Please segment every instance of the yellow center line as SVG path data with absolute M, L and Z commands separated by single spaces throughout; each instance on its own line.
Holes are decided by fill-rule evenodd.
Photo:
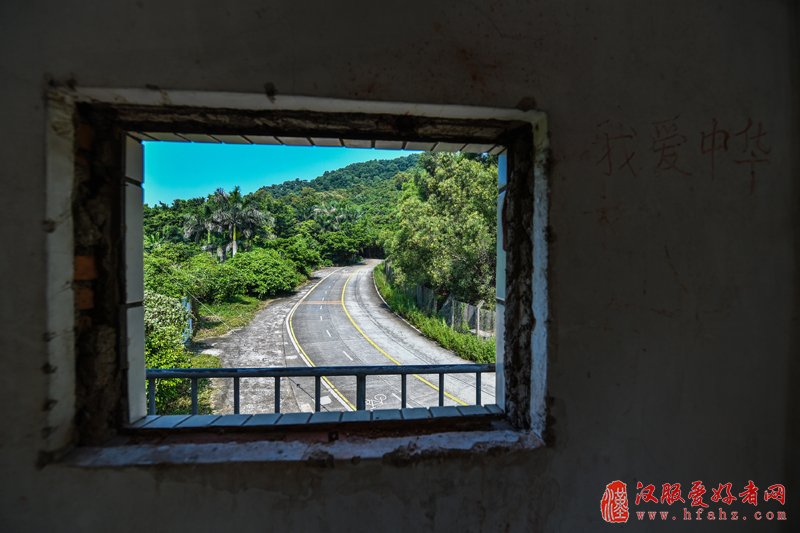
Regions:
M 358 326 L 350 314 L 345 304 L 345 290 L 350 280 L 355 273 L 355 272 L 349 275 L 343 286 L 341 294 L 341 305 L 345 313 L 352 324 L 363 337 L 376 349 L 389 360 L 399 366 L 403 366 L 400 362 L 381 348 Z M 416 374 L 412 376 L 438 392 L 441 389 L 428 380 Z M 444 395 L 455 402 L 463 406 L 469 405 L 467 403 L 453 395 L 445 391 L 444 390 Z
M 294 343 L 305 359 L 312 367 L 316 367 L 316 365 L 312 359 L 308 355 L 302 347 L 297 339 L 294 331 L 292 322 L 295 308 L 290 313 L 288 323 L 289 327 L 289 331 Z M 356 406 L 340 391 L 338 389 L 328 378 L 323 376 L 322 379 L 333 391 L 350 406 L 353 411 L 357 410 Z M 316 289 L 316 286 L 305 295 L 308 296 Z

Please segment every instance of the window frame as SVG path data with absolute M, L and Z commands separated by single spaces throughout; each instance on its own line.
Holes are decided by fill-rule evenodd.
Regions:
M 136 249 L 125 228 L 141 224 L 141 208 L 137 217 L 127 205 L 140 189 L 142 178 L 125 170 L 142 166 L 128 133 L 134 131 L 322 137 L 399 141 L 422 141 L 503 144 L 507 149 L 499 190 L 503 199 L 498 221 L 499 243 L 505 250 L 505 268 L 498 271 L 498 337 L 505 339 L 497 360 L 497 403 L 504 407 L 501 426 L 482 420 L 422 425 L 412 421 L 383 427 L 369 424 L 357 429 L 338 426 L 322 429 L 374 437 L 389 433 L 407 438 L 433 432 L 480 432 L 511 431 L 533 437 L 529 442 L 541 443 L 544 434 L 546 377 L 548 351 L 547 247 L 548 193 L 546 169 L 549 146 L 546 115 L 539 111 L 278 96 L 273 100 L 264 95 L 123 89 L 52 89 L 48 95 L 47 161 L 48 295 L 48 320 L 60 333 L 49 343 L 50 398 L 58 398 L 59 408 L 51 410 L 48 424 L 53 438 L 48 440 L 46 454 L 55 454 L 76 444 L 93 447 L 130 432 L 130 423 L 144 414 L 144 402 L 133 398 L 134 383 L 144 383 L 144 375 L 128 364 L 128 351 L 143 350 L 143 332 L 128 331 L 131 316 L 141 312 L 141 255 L 141 241 Z M 110 208 L 101 239 L 102 257 L 94 257 L 95 279 L 79 279 L 79 263 L 84 262 L 82 234 L 92 229 L 82 205 L 87 201 L 106 205 Z M 116 334 L 115 342 L 102 344 L 99 330 Z M 98 346 L 115 347 L 98 361 Z M 94 300 L 90 310 L 82 309 L 88 293 Z M 83 190 L 88 182 L 95 196 L 88 200 Z M 106 386 L 99 389 L 95 384 L 99 373 Z M 268 432 L 259 434 L 259 438 L 272 439 Z M 505 287 L 505 279 L 517 280 Z

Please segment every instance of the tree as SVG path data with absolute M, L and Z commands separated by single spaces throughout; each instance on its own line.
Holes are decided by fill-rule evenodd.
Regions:
M 360 216 L 359 210 L 349 203 L 341 201 L 329 201 L 321 204 L 312 209 L 312 218 L 319 223 L 320 227 L 326 231 L 340 231 L 345 224 L 356 221 Z
M 183 228 L 184 238 L 188 239 L 192 239 L 197 242 L 204 237 L 206 241 L 206 248 L 211 248 L 211 237 L 217 226 L 214 220 L 214 212 L 212 206 L 209 202 L 205 202 L 200 208 L 200 211 L 186 215 L 185 222 Z
M 251 197 L 243 197 L 238 186 L 229 193 L 221 188 L 217 189 L 213 195 L 214 212 L 212 218 L 216 228 L 225 235 L 229 243 L 226 249 L 231 249 L 231 255 L 235 256 L 238 251 L 238 239 L 251 237 L 261 225 L 273 226 L 274 220 L 270 215 L 259 210 L 253 203 Z
M 402 188 L 401 197 L 395 210 L 395 229 L 388 238 L 388 246 L 394 265 L 403 277 L 414 283 L 429 285 L 441 295 L 451 293 L 459 300 L 477 303 L 480 299 L 492 303 L 495 280 L 497 168 L 494 160 L 472 158 L 460 154 L 443 153 L 439 154 L 423 154 L 418 167 L 398 175 L 398 182 Z

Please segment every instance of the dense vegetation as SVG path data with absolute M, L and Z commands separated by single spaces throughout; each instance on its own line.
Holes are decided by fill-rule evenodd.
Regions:
M 414 300 L 403 291 L 389 283 L 384 272 L 384 265 L 382 264 L 374 269 L 374 278 L 377 289 L 388 305 L 397 313 L 404 317 L 427 337 L 434 340 L 442 346 L 453 351 L 463 358 L 480 363 L 495 363 L 495 338 L 484 339 L 467 332 L 454 330 L 440 317 L 427 315 L 416 306 Z
M 295 180 L 265 187 L 246 195 L 236 187 L 229 191 L 219 189 L 204 199 L 175 200 L 172 205 L 161 204 L 144 207 L 146 307 L 149 313 L 147 367 L 195 367 L 179 338 L 187 319 L 178 300 L 189 299 L 202 335 L 218 334 L 233 325 L 242 325 L 259 307 L 262 300 L 294 290 L 317 266 L 352 263 L 363 257 L 392 257 L 397 282 L 429 285 L 442 300 L 450 294 L 465 302 L 493 301 L 495 238 L 496 161 L 492 157 L 457 154 L 422 154 L 350 165 L 308 181 Z M 427 325 L 417 316 L 417 327 L 467 358 L 488 361 L 489 352 L 478 339 L 461 339 L 448 333 L 432 334 L 433 322 Z M 175 411 L 184 384 L 167 382 L 158 389 L 159 405 Z M 389 297 L 406 316 L 415 316 L 399 298 Z M 383 287 L 388 295 L 392 288 L 384 281 Z
M 397 176 L 396 181 L 403 188 L 394 213 L 394 226 L 387 236 L 386 246 L 399 279 L 428 286 L 442 296 L 451 294 L 458 300 L 476 303 L 482 300 L 493 306 L 495 285 L 497 169 L 494 159 L 465 156 L 461 153 L 423 154 L 418 165 Z

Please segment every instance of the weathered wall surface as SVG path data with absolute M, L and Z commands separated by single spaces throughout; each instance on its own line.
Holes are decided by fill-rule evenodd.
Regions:
M 270 530 L 398 529 L 591 531 L 603 527 L 597 507 L 606 483 L 614 479 L 689 483 L 694 480 L 787 484 L 789 523 L 798 521 L 800 474 L 798 423 L 798 234 L 800 230 L 797 12 L 794 2 L 774 0 L 661 1 L 401 2 L 64 2 L 4 2 L 0 8 L 0 46 L 3 194 L 0 198 L 0 241 L 6 245 L 0 268 L 0 350 L 3 360 L 0 389 L 4 429 L 0 445 L 0 529 L 9 531 L 174 530 Z M 553 443 L 548 449 L 489 458 L 438 460 L 402 467 L 363 462 L 326 468 L 259 465 L 92 471 L 35 465 L 46 398 L 44 275 L 44 89 L 49 78 L 81 85 L 259 92 L 270 82 L 282 94 L 505 107 L 534 106 L 549 113 L 552 133 L 552 300 L 554 351 L 549 367 Z

